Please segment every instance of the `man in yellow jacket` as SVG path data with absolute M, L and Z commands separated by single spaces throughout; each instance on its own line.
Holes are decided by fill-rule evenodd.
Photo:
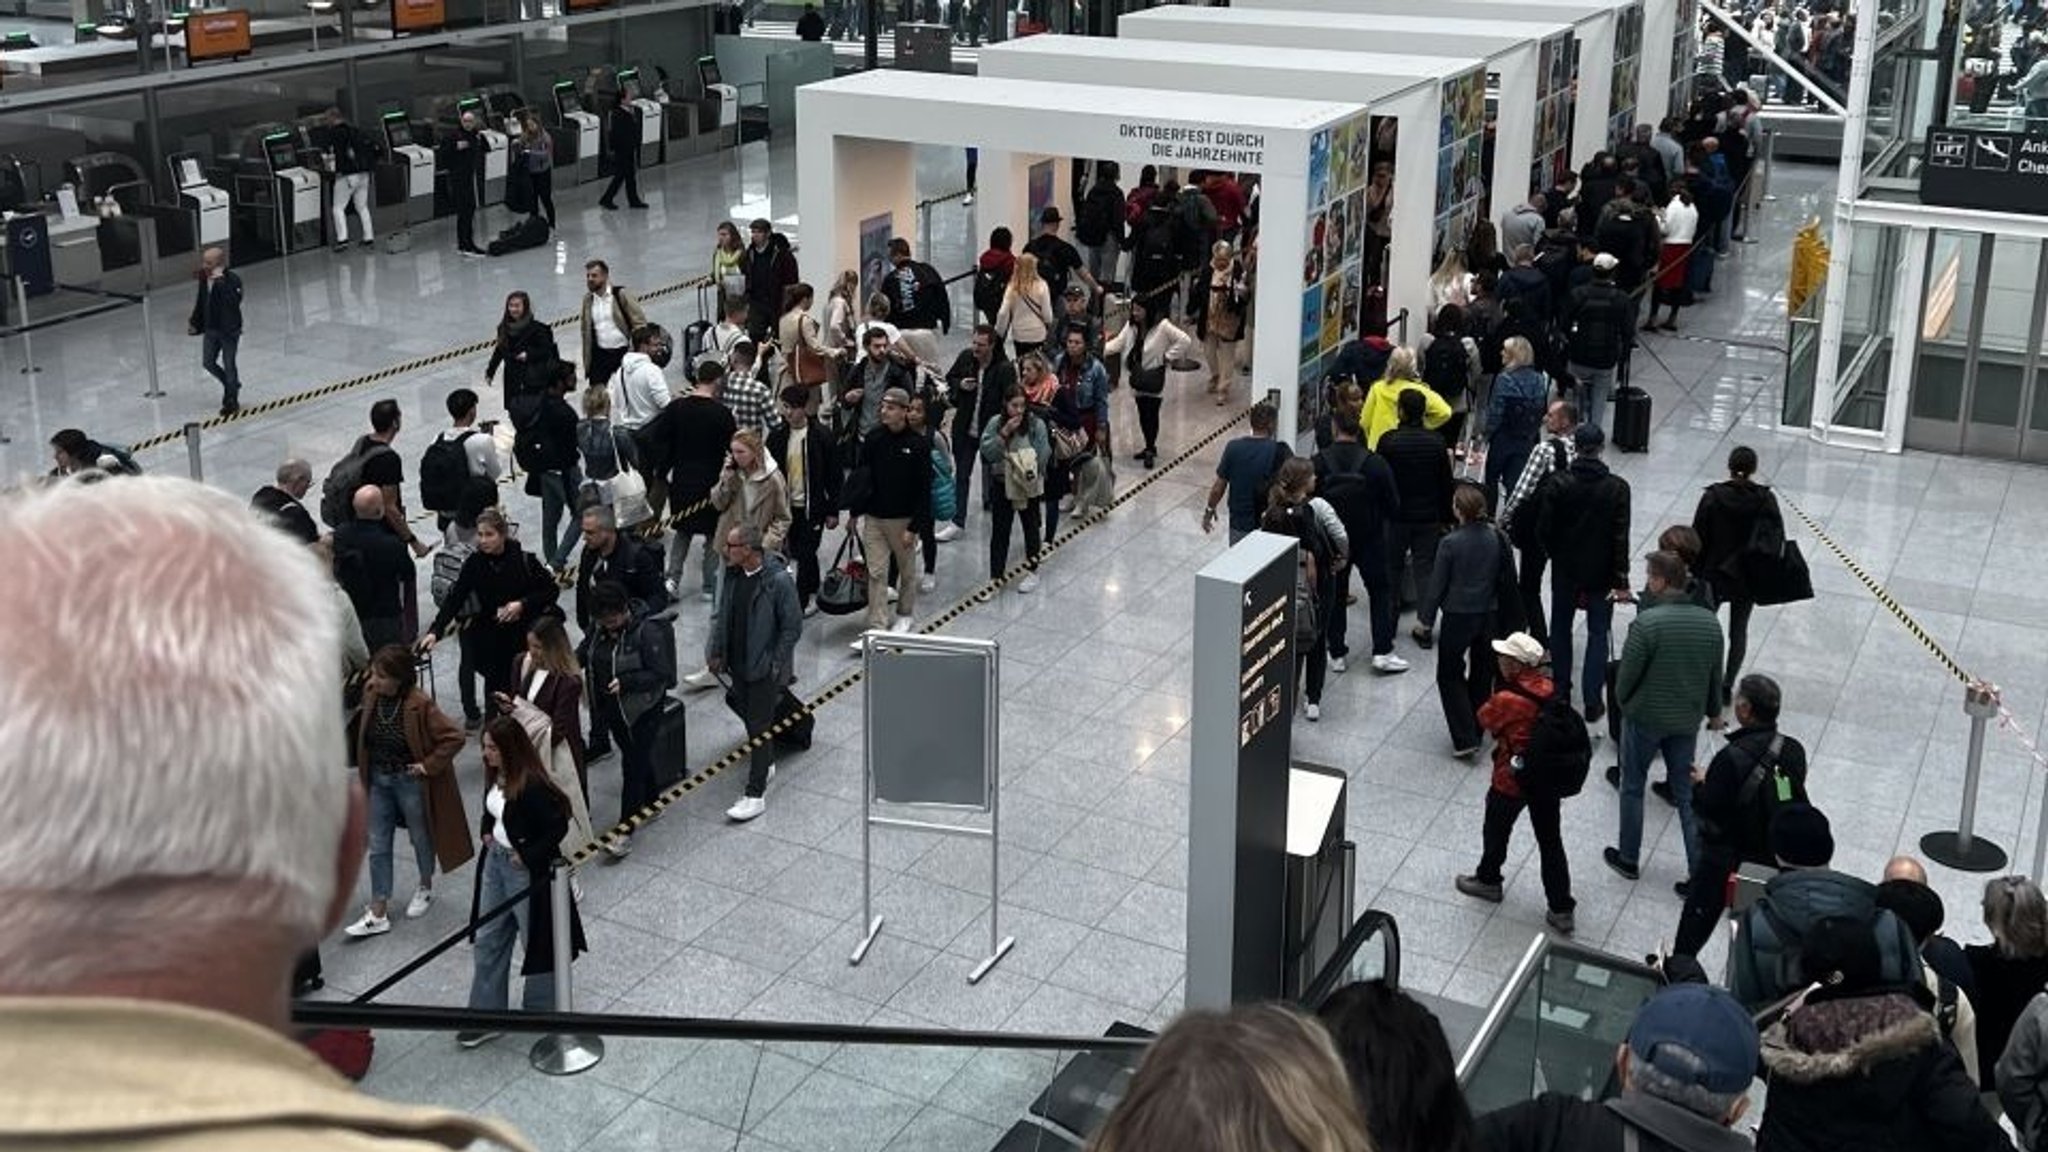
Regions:
M 0 824 L 0 926 L 0 1148 L 111 1152 L 412 1152 L 479 1147 L 527 1149 L 509 1129 L 446 1110 L 389 1104 L 364 1096 L 288 1035 L 293 962 L 335 926 L 350 903 L 365 841 L 365 796 L 353 773 L 336 766 L 341 730 L 340 622 L 325 575 L 309 551 L 218 490 L 174 478 L 139 477 L 113 484 L 66 483 L 0 502 L 0 551 L 13 561 L 0 590 L 0 692 L 8 738 L 0 758 L 0 801 L 20 817 Z M 77 532 L 130 545 L 129 563 L 109 563 L 91 550 L 51 547 Z
M 1398 425 L 1398 398 L 1401 392 L 1412 389 L 1421 391 L 1425 396 L 1424 427 L 1434 430 L 1449 422 L 1453 413 L 1450 404 L 1418 379 L 1417 358 L 1413 347 L 1401 346 L 1390 354 L 1385 377 L 1371 384 L 1366 396 L 1360 418 L 1368 448 L 1376 450 L 1382 434 Z

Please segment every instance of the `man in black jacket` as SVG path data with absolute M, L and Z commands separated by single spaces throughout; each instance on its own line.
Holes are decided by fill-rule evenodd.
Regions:
M 718 572 L 723 568 L 722 547 L 715 537 L 719 512 L 708 501 L 727 460 L 729 446 L 738 426 L 732 413 L 717 396 L 725 369 L 714 360 L 697 365 L 694 389 L 674 399 L 640 431 L 643 455 L 663 460 L 673 532 L 665 565 L 669 595 L 678 597 L 685 559 L 693 537 L 701 544 L 701 592 L 704 603 L 712 602 Z
M 1699 863 L 1688 880 L 1678 886 L 1685 901 L 1673 949 L 1676 954 L 1695 955 L 1708 941 L 1725 908 L 1727 878 L 1742 862 L 1775 867 L 1769 836 L 1772 817 L 1784 803 L 1806 803 L 1807 758 L 1802 744 L 1776 729 L 1783 694 L 1776 681 L 1756 673 L 1741 679 L 1733 705 L 1738 727 L 1704 770 L 1696 769 L 1692 803 L 1699 832 Z
M 612 508 L 602 504 L 585 509 L 581 516 L 581 533 L 584 547 L 579 558 L 576 581 L 576 619 L 580 630 L 587 632 L 592 628 L 593 610 L 590 598 L 595 587 L 606 580 L 616 581 L 625 589 L 634 617 L 656 617 L 662 615 L 671 603 L 664 584 L 659 553 L 635 538 L 619 531 Z
M 1408 670 L 1407 662 L 1393 653 L 1396 607 L 1392 593 L 1386 547 L 1388 527 L 1399 517 L 1401 506 L 1396 478 L 1387 461 L 1362 443 L 1362 432 L 1355 414 L 1339 411 L 1332 422 L 1333 443 L 1313 457 L 1317 492 L 1333 508 L 1344 527 L 1350 546 L 1349 569 L 1358 572 L 1364 585 L 1369 607 L 1372 666 L 1377 673 L 1389 674 Z M 1341 590 L 1325 628 L 1330 670 L 1341 674 L 1347 669 L 1347 615 Z M 1348 584 L 1348 574 L 1339 577 Z
M 848 364 L 841 378 L 841 389 L 836 401 L 841 411 L 841 423 L 851 418 L 856 435 L 864 437 L 879 425 L 882 400 L 887 391 L 896 390 L 909 394 L 913 383 L 909 369 L 891 353 L 889 336 L 884 329 L 871 327 L 863 335 L 864 356 Z
M 356 491 L 352 501 L 353 519 L 335 530 L 336 579 L 349 596 L 360 620 L 366 645 L 373 652 L 386 645 L 411 643 L 406 622 L 405 591 L 416 585 L 416 568 L 412 554 L 385 522 L 384 494 L 377 486 L 365 484 Z
M 839 526 L 840 477 L 833 438 L 828 427 L 813 424 L 806 408 L 811 392 L 801 385 L 789 385 L 780 394 L 782 421 L 769 432 L 764 445 L 787 481 L 791 519 L 783 550 L 797 566 L 796 585 L 799 604 L 805 615 L 813 613 L 812 601 L 822 581 L 817 557 L 822 533 Z
M 1451 519 L 1451 498 L 1455 480 L 1442 435 L 1423 426 L 1427 400 L 1423 388 L 1407 388 L 1400 393 L 1397 402 L 1399 425 L 1382 436 L 1378 450 L 1391 470 L 1401 507 L 1388 535 L 1390 591 L 1397 604 L 1417 599 L 1429 580 L 1434 565 L 1438 542 Z M 1418 626 L 1413 636 L 1425 649 L 1433 643 L 1433 634 Z
M 1591 282 L 1573 290 L 1563 310 L 1562 321 L 1567 340 L 1567 371 L 1577 381 L 1579 406 L 1584 420 L 1596 427 L 1604 427 L 1605 411 L 1611 396 L 1617 366 L 1626 358 L 1635 338 L 1635 303 L 1614 281 L 1619 259 L 1611 253 L 1601 253 L 1593 258 Z
M 649 207 L 641 198 L 637 183 L 638 152 L 642 134 L 639 113 L 623 90 L 615 94 L 615 102 L 607 117 L 605 155 L 610 165 L 611 179 L 599 201 L 600 206 L 607 210 L 617 210 L 616 195 L 623 186 L 630 208 L 643 209 Z
M 1538 539 L 1551 560 L 1550 640 L 1554 683 L 1561 699 L 1570 699 L 1573 664 L 1573 622 L 1582 607 L 1588 620 L 1583 686 L 1584 713 L 1589 723 L 1596 723 L 1605 715 L 1603 693 L 1614 601 L 1630 597 L 1628 582 L 1631 487 L 1610 471 L 1602 458 L 1606 438 L 1598 426 L 1583 423 L 1574 432 L 1575 455 L 1562 481 L 1550 487 L 1539 513 Z
M 748 331 L 757 346 L 769 339 L 783 310 L 784 292 L 799 280 L 799 268 L 788 239 L 774 230 L 770 220 L 758 217 L 749 225 L 749 245 L 740 257 L 748 305 Z
M 250 500 L 252 509 L 265 514 L 279 529 L 303 543 L 312 544 L 318 540 L 320 531 L 313 517 L 301 502 L 312 485 L 312 471 L 304 460 L 288 459 L 277 467 L 274 484 L 261 487 Z
M 195 302 L 188 323 L 189 335 L 202 336 L 202 367 L 222 385 L 221 416 L 230 416 L 239 410 L 240 381 L 236 363 L 239 340 L 243 330 L 242 304 L 243 286 L 239 276 L 229 269 L 225 250 L 212 246 L 203 252 L 201 267 L 196 274 L 198 284 Z
M 950 299 L 941 275 L 928 263 L 914 259 L 909 242 L 899 237 L 890 240 L 888 250 L 892 268 L 886 276 L 883 289 L 891 305 L 890 317 L 905 337 L 905 342 L 920 359 L 936 362 L 937 352 L 936 340 L 928 334 L 933 328 L 942 333 L 948 332 L 952 321 Z
M 1747 1012 L 1726 992 L 1701 984 L 1680 984 L 1664 989 L 1642 1005 L 1614 1061 L 1621 1094 L 1605 1101 L 1584 1100 L 1575 1095 L 1550 1091 L 1476 1119 L 1474 1147 L 1480 1152 L 1672 1152 L 1747 1152 L 1751 1141 L 1732 1127 L 1748 1109 L 1747 1093 L 1760 1057 L 1760 1038 Z
M 909 392 L 892 387 L 883 394 L 879 405 L 880 424 L 864 438 L 860 471 L 865 473 L 867 491 L 860 494 L 850 482 L 843 498 L 861 504 L 847 509 L 860 519 L 860 534 L 868 576 L 867 628 L 911 632 L 920 573 L 918 543 L 921 533 L 930 531 L 932 467 L 928 438 L 908 428 Z M 897 563 L 897 603 L 893 625 L 889 617 L 888 580 L 890 558 Z M 858 651 L 863 643 L 857 639 L 851 646 Z
M 478 257 L 486 255 L 474 242 L 474 221 L 485 146 L 479 131 L 478 119 L 474 111 L 461 112 L 458 125 L 443 138 L 437 149 L 440 166 L 446 174 L 450 202 L 455 221 L 458 255 Z
M 951 539 L 965 528 L 970 484 L 980 452 L 981 435 L 990 420 L 1000 411 L 1009 386 L 1016 382 L 1015 366 L 1003 356 L 1002 343 L 989 324 L 977 324 L 968 349 L 962 351 L 945 377 L 956 401 L 952 429 L 956 488 L 955 515 L 950 534 L 944 525 L 938 529 L 942 541 Z M 984 469 L 981 504 L 987 508 L 992 471 Z

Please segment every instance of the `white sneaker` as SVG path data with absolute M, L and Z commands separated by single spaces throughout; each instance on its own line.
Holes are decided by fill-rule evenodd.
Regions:
M 1320 720 L 1320 707 L 1318 703 L 1314 702 L 1308 702 L 1305 706 L 1305 714 L 1308 721 L 1315 722 Z
M 814 602 L 804 606 L 802 613 L 802 617 L 808 619 L 816 616 L 818 612 L 818 605 Z
M 892 603 L 896 602 L 899 597 L 898 591 L 893 582 L 886 590 L 887 599 Z
M 1348 667 L 1345 657 L 1331 654 L 1328 658 L 1328 667 L 1329 671 L 1340 674 L 1346 672 Z
M 1035 572 L 1027 571 L 1017 584 L 1017 592 L 1025 594 L 1033 593 L 1039 586 L 1039 578 Z
M 344 929 L 346 935 L 352 938 L 361 939 L 388 933 L 391 928 L 389 919 L 366 910 L 361 918 Z
M 409 919 L 418 919 L 426 915 L 433 903 L 433 893 L 431 889 L 422 888 L 415 891 L 405 910 L 405 916 Z
M 950 522 L 946 522 L 934 531 L 934 539 L 942 543 L 951 541 L 959 537 L 963 531 L 961 527 Z
M 915 627 L 912 617 L 905 615 L 898 615 L 888 631 L 900 634 L 908 634 L 913 632 Z
M 713 603 L 715 600 L 715 592 L 711 590 L 704 590 L 700 592 L 700 600 L 704 603 Z
M 746 822 L 758 817 L 766 811 L 765 799 L 758 797 L 743 797 L 726 811 L 726 815 L 729 820 L 736 822 Z
M 1375 671 L 1385 674 L 1394 674 L 1407 671 L 1410 666 L 1403 658 L 1390 653 L 1383 655 L 1375 655 L 1372 659 L 1372 665 Z
M 717 677 L 706 667 L 683 677 L 681 683 L 684 688 L 690 691 L 702 691 L 711 689 L 718 686 Z
M 963 206 L 972 206 L 976 200 L 972 193 L 969 193 L 962 198 L 961 202 Z
M 918 587 L 921 593 L 929 593 L 934 591 L 936 587 L 935 576 L 928 574 L 921 577 Z
M 674 602 L 678 597 L 678 588 L 676 580 L 672 578 L 664 578 L 663 585 L 669 599 Z

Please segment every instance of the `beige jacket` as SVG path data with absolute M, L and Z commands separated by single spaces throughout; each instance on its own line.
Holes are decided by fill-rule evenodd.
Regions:
M 469 1148 L 531 1151 L 516 1134 L 496 1123 L 441 1109 L 391 1104 L 363 1095 L 309 1051 L 272 1031 L 226 1015 L 168 1003 L 120 999 L 0 998 L 0 1079 L 7 1105 L 0 1109 L 0 1149 L 77 1152 L 421 1152 Z

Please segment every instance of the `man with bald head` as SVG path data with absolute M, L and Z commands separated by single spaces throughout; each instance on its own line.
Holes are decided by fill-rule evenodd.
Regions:
M 1923 962 L 1923 979 L 1933 1006 L 1933 1014 L 1944 1035 L 1951 1041 L 1972 1080 L 1979 1083 L 1982 1072 L 1976 1040 L 1976 1018 L 1971 999 L 1975 991 L 1974 973 L 1960 944 L 1939 932 L 1945 920 L 1945 903 L 1929 885 L 1923 862 L 1907 854 L 1889 860 L 1875 894 L 1878 907 L 1891 911 L 1911 932 Z
M 356 608 L 365 642 L 372 652 L 388 644 L 410 644 L 414 640 L 406 626 L 405 593 L 416 585 L 416 568 L 412 553 L 387 524 L 383 491 L 377 486 L 367 484 L 357 489 L 352 500 L 353 520 L 337 528 L 334 534 L 336 577 Z
M 238 275 L 229 269 L 225 252 L 216 246 L 203 251 L 201 266 L 194 274 L 198 282 L 195 304 L 188 321 L 188 330 L 191 335 L 202 337 L 202 366 L 222 385 L 221 416 L 230 416 L 239 411 L 240 382 L 236 362 L 239 341 L 243 328 L 242 311 L 243 287 Z
M 305 544 L 312 544 L 319 539 L 320 531 L 312 515 L 302 502 L 312 484 L 312 471 L 307 462 L 295 458 L 286 460 L 277 467 L 274 483 L 260 488 L 251 499 L 251 508 L 265 517 L 281 531 Z

